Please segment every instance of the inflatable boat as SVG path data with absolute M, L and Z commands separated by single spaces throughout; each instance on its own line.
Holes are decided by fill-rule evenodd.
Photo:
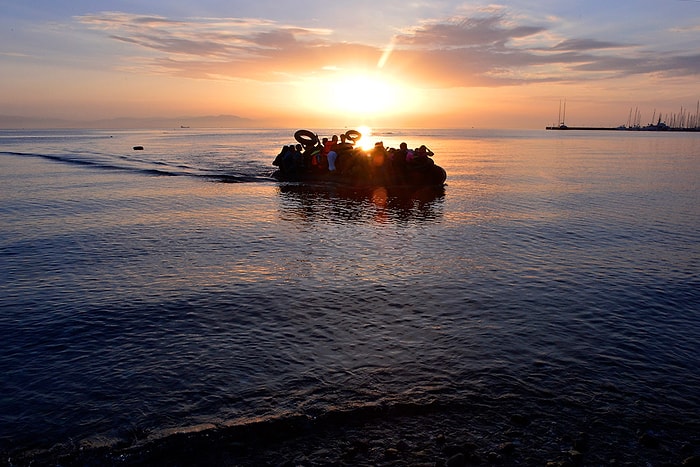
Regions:
M 385 148 L 382 142 L 376 142 L 373 148 L 366 150 L 355 144 L 362 136 L 357 130 L 350 130 L 340 135 L 319 139 L 318 135 L 309 130 L 297 130 L 293 136 L 298 143 L 284 146 L 273 162 L 277 168 L 271 176 L 280 181 L 318 183 L 330 183 L 364 187 L 381 186 L 407 186 L 412 187 L 429 186 L 440 187 L 444 185 L 447 177 L 446 171 L 432 160 L 433 152 L 424 145 L 410 150 L 405 142 L 398 148 Z

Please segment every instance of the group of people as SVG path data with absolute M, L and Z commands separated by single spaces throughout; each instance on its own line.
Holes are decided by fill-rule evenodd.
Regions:
M 407 143 L 402 142 L 398 148 L 385 148 L 382 141 L 375 143 L 374 147 L 367 151 L 355 145 L 361 135 L 353 129 L 346 133 L 319 140 L 315 135 L 308 137 L 309 132 L 305 133 L 306 138 L 295 135 L 300 144 L 284 146 L 273 163 L 283 175 L 290 177 L 298 177 L 328 174 L 356 179 L 360 178 L 369 181 L 400 180 L 407 171 L 433 165 L 433 152 L 424 145 L 414 149 L 409 149 Z

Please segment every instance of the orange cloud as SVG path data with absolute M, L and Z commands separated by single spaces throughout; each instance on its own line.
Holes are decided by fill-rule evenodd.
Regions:
M 147 66 L 155 73 L 184 77 L 210 79 L 251 79 L 265 82 L 286 81 L 343 72 L 348 69 L 374 69 L 379 63 L 385 72 L 398 75 L 415 86 L 436 87 L 502 86 L 543 82 L 566 82 L 572 79 L 587 80 L 650 73 L 676 75 L 697 74 L 700 70 L 700 54 L 666 54 L 658 56 L 635 45 L 587 38 L 562 38 L 544 45 L 541 40 L 548 32 L 547 27 L 535 24 L 517 24 L 500 9 L 472 16 L 423 23 L 397 34 L 388 48 L 369 44 L 333 41 L 333 31 L 278 24 L 272 21 L 233 18 L 225 19 L 197 18 L 185 20 L 111 12 L 78 17 L 81 22 L 91 28 L 107 32 L 112 39 L 134 45 L 146 53 L 138 65 Z

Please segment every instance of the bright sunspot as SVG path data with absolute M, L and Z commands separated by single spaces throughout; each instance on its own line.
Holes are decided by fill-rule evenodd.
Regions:
M 370 127 L 366 126 L 359 126 L 357 129 L 362 135 L 360 139 L 355 144 L 365 150 L 368 150 L 372 148 L 374 144 L 374 141 L 372 141 L 372 131 Z
M 333 103 L 338 110 L 350 113 L 365 114 L 388 113 L 396 110 L 398 104 L 398 91 L 396 85 L 379 76 L 363 75 L 352 75 L 334 81 L 329 85 Z

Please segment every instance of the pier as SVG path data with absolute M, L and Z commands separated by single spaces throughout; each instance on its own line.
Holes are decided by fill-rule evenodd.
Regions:
M 666 126 L 663 128 L 659 128 L 654 125 L 650 125 L 642 127 L 628 127 L 624 126 L 618 127 L 571 127 L 564 125 L 558 126 L 548 126 L 544 128 L 547 130 L 569 130 L 612 131 L 658 131 L 681 132 L 700 132 L 700 128 L 696 127 L 691 128 L 681 127 L 674 127 Z
M 551 126 L 546 126 L 545 130 L 587 130 L 591 131 L 595 130 L 600 131 L 661 131 L 684 132 L 700 132 L 700 100 L 697 104 L 695 114 L 690 113 L 681 106 L 680 112 L 676 114 L 667 115 L 662 119 L 661 112 L 656 120 L 656 109 L 651 121 L 655 121 L 658 123 L 653 123 L 643 126 L 641 124 L 641 112 L 636 108 L 633 115 L 631 108 L 627 124 L 614 127 L 595 127 L 569 126 L 565 124 L 566 112 L 566 101 L 560 101 L 559 109 L 558 124 Z M 665 122 L 669 121 L 670 125 Z

